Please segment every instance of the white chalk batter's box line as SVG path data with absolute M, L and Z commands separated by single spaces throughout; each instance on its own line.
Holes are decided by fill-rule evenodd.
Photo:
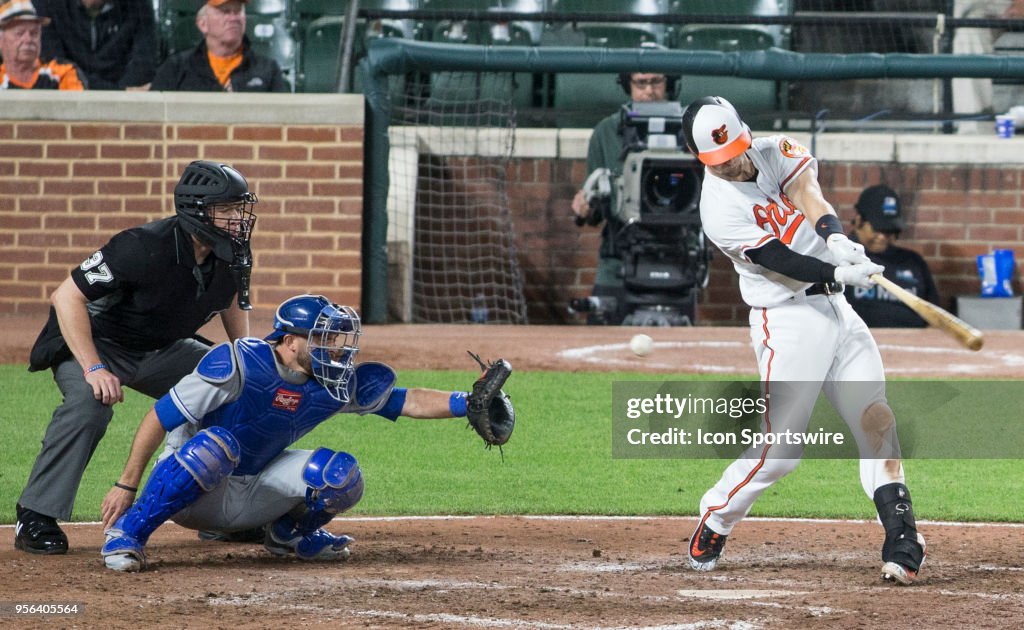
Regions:
M 641 358 L 618 355 L 631 352 L 629 343 L 613 343 L 568 348 L 555 353 L 560 358 L 587 363 L 635 367 L 642 361 L 647 369 L 671 370 L 683 367 L 707 373 L 744 374 L 750 373 L 750 366 L 742 365 L 692 362 L 675 356 L 673 362 L 661 362 L 648 356 Z M 984 362 L 978 363 L 975 353 L 967 349 L 947 347 L 904 345 L 897 343 L 878 343 L 880 350 L 896 351 L 906 354 L 941 354 L 969 358 L 971 362 L 963 363 L 950 362 L 943 371 L 951 375 L 970 375 L 983 376 L 996 368 L 1019 368 L 1024 365 L 1024 356 L 1015 351 L 987 350 Z M 707 349 L 736 349 L 749 348 L 749 342 L 704 340 L 700 341 L 654 341 L 652 350 Z M 933 366 L 907 367 L 887 368 L 887 373 L 906 376 L 935 373 Z
M 413 515 L 409 516 L 341 516 L 334 520 L 341 522 L 380 522 L 403 521 L 451 521 L 483 519 L 511 519 L 572 522 L 577 521 L 695 521 L 695 516 L 574 515 Z M 876 520 L 853 519 L 796 518 L 770 517 L 746 517 L 743 522 L 830 524 L 875 524 Z M 976 528 L 992 527 L 997 528 L 1024 529 L 1024 523 L 990 522 L 961 522 L 918 520 L 919 525 Z M 61 523 L 66 526 L 90 526 L 101 525 L 100 521 Z M 0 528 L 13 528 L 15 524 L 3 524 Z

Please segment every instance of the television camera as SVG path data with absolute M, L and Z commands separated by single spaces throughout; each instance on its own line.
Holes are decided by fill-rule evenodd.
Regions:
M 711 253 L 700 224 L 699 201 L 703 170 L 701 164 L 685 150 L 681 132 L 684 109 L 678 102 L 647 102 L 624 104 L 620 121 L 623 138 L 623 170 L 618 177 L 606 168 L 592 172 L 583 186 L 584 195 L 596 216 L 612 216 L 620 227 L 614 235 L 615 250 L 622 263 L 623 290 L 616 296 L 595 295 L 570 301 L 569 310 L 588 314 L 588 322 L 598 324 L 621 320 L 623 325 L 650 326 L 679 326 L 694 325 L 698 292 L 707 285 Z

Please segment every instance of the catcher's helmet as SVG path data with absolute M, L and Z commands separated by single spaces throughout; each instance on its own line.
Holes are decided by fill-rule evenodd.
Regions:
M 174 197 L 176 213 L 184 229 L 211 247 L 215 256 L 230 263 L 240 256 L 240 251 L 248 250 L 248 244 L 256 217 L 251 208 L 258 200 L 255 194 L 249 191 L 247 181 L 239 172 L 229 165 L 200 160 L 194 161 L 187 166 L 174 190 Z M 240 216 L 229 219 L 227 229 L 216 226 L 211 211 L 211 207 L 224 204 L 240 204 Z
M 690 151 L 705 165 L 719 165 L 745 152 L 751 145 L 752 140 L 749 127 L 744 123 L 735 109 L 726 99 L 714 95 L 694 100 L 687 108 L 683 116 L 682 124 L 685 142 Z
M 289 334 L 307 337 L 307 349 L 310 356 L 312 376 L 325 387 L 331 396 L 344 404 L 350 400 L 348 385 L 354 370 L 354 361 L 357 353 L 361 328 L 359 316 L 352 308 L 332 303 L 325 296 L 305 294 L 290 298 L 281 304 L 275 313 L 274 330 L 265 340 L 276 341 Z

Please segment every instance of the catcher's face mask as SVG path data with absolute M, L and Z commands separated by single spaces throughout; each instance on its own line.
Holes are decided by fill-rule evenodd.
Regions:
M 322 309 L 308 336 L 307 350 L 310 357 L 312 374 L 316 380 L 324 386 L 333 398 L 344 404 L 349 403 L 350 395 L 348 385 L 354 371 L 354 362 L 356 357 L 361 329 L 359 317 L 351 307 L 329 304 Z

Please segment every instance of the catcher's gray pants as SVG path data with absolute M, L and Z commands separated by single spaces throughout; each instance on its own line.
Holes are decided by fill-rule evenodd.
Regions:
M 113 407 L 104 405 L 94 398 L 92 388 L 85 380 L 81 365 L 73 358 L 54 367 L 52 371 L 64 401 L 54 412 L 26 486 L 19 500 L 21 506 L 64 521 L 70 519 L 76 494 L 87 464 L 104 434 L 114 412 Z M 122 387 L 128 387 L 153 398 L 161 397 L 184 376 L 191 372 L 209 349 L 206 345 L 192 339 L 180 340 L 160 350 L 146 352 L 129 350 L 102 339 L 94 339 L 100 358 L 120 380 Z M 136 427 L 142 418 L 135 418 L 130 420 Z
M 184 527 L 197 530 L 212 530 L 228 532 L 254 528 L 274 521 L 298 506 L 304 504 L 307 485 L 303 480 L 302 473 L 313 451 L 307 450 L 286 450 L 276 457 L 259 474 L 243 476 L 230 476 L 209 492 L 205 493 L 195 502 L 172 516 L 171 520 Z M 171 452 L 169 447 L 163 456 Z

